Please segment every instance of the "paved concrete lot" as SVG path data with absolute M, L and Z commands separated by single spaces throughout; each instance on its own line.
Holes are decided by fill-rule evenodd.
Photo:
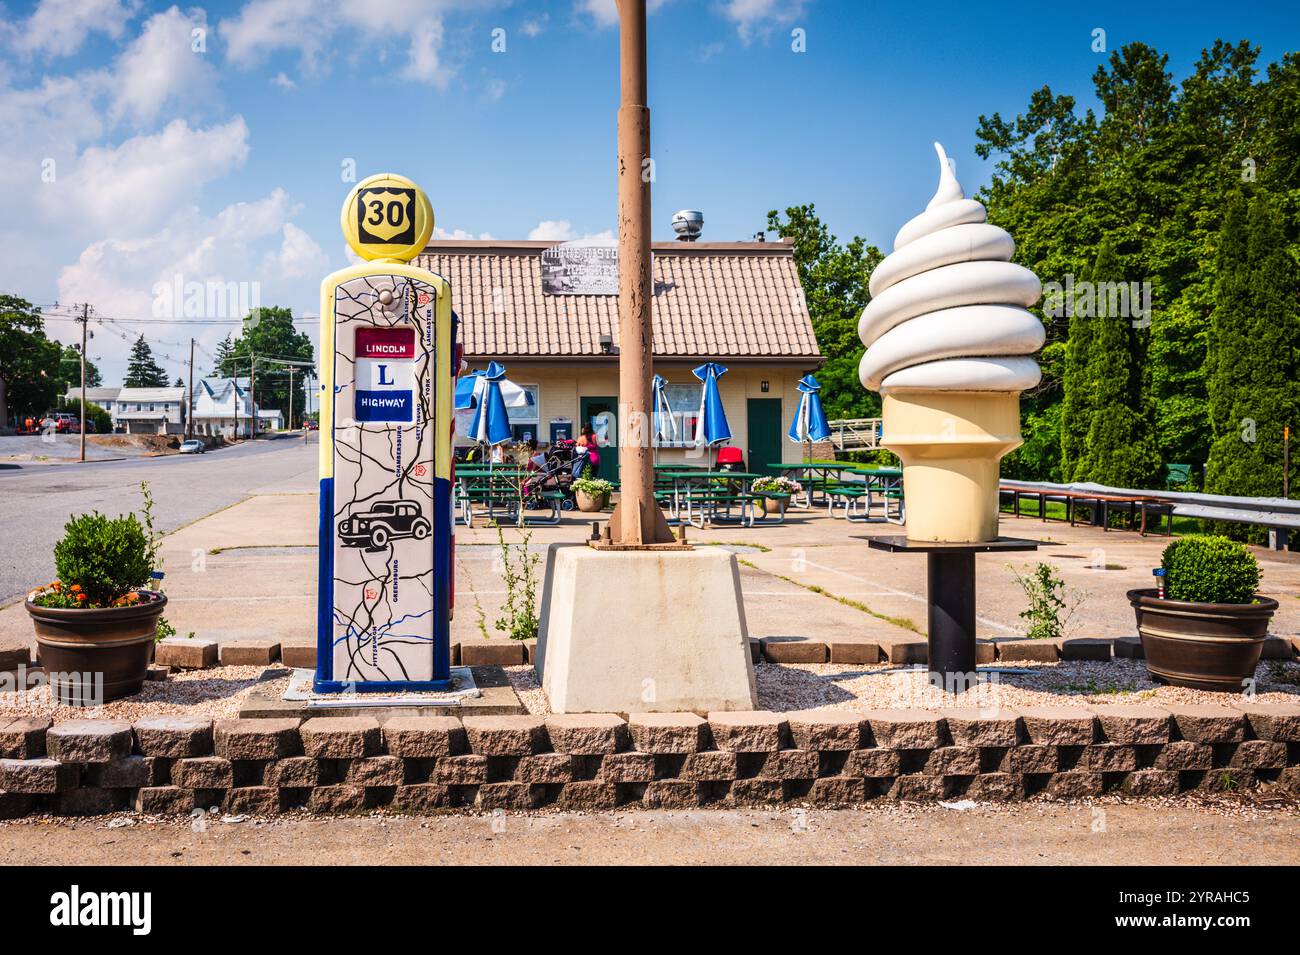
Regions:
M 217 454 L 196 462 L 167 462 L 151 472 L 160 513 L 175 525 L 194 511 L 250 498 L 186 526 L 166 538 L 163 546 L 170 620 L 180 632 L 211 639 L 314 639 L 317 510 L 314 448 L 296 439 L 257 445 L 214 470 Z M 871 639 L 912 638 L 925 631 L 925 558 L 870 550 L 864 536 L 900 532 L 890 524 L 850 524 L 818 512 L 794 513 L 783 526 L 689 529 L 692 542 L 730 547 L 739 554 L 750 636 L 805 636 L 819 640 L 851 634 Z M 1129 588 L 1146 586 L 1167 538 L 1005 517 L 1002 534 L 1042 541 L 1037 554 L 981 555 L 977 560 L 981 637 L 1012 636 L 1021 632 L 1019 613 L 1027 604 L 1012 572 L 1040 559 L 1052 563 L 1081 598 L 1071 635 L 1113 637 L 1135 634 L 1134 617 L 1124 595 Z M 452 638 L 502 637 L 494 625 L 504 599 L 497 529 L 480 524 L 456 530 L 456 609 Z M 44 514 L 43 520 L 60 523 L 71 501 L 87 496 L 132 502 L 142 468 L 105 464 L 78 473 L 78 484 L 89 476 L 89 489 L 60 478 L 65 502 L 56 509 L 29 490 L 25 505 L 3 504 L 5 511 Z M 1300 635 L 1300 556 L 1256 550 L 1263 573 L 1263 590 L 1281 602 L 1271 632 L 1286 636 Z M 590 522 L 575 515 L 556 526 L 530 528 L 530 547 L 541 559 L 549 542 L 578 542 L 589 536 Z M 51 573 L 48 553 L 59 528 L 45 527 L 39 553 L 0 554 L 11 580 L 14 566 L 27 567 L 22 585 Z M 0 610 L 0 645 L 32 644 L 31 626 L 20 604 Z M 501 531 L 508 542 L 521 542 L 523 534 L 514 526 Z
M 381 817 L 320 819 L 298 816 L 223 824 L 220 816 L 206 816 L 200 832 L 190 822 L 119 816 L 131 823 L 108 829 L 110 819 L 62 820 L 35 819 L 0 824 L 0 865 L 108 864 L 227 865 L 241 864 L 368 865 L 626 864 L 641 865 L 803 864 L 1194 865 L 1293 865 L 1300 861 L 1300 816 L 1293 813 L 1243 811 L 1228 815 L 1192 806 L 1130 805 L 1101 802 L 1079 805 L 1035 804 L 1006 808 L 983 806 L 966 811 L 917 806 L 830 810 L 798 809 L 505 814 L 485 816 Z
M 53 573 L 52 549 L 70 515 L 97 509 L 110 515 L 140 508 L 140 481 L 149 481 L 154 497 L 156 526 L 165 533 L 262 490 L 315 492 L 317 485 L 317 445 L 297 435 L 252 442 L 199 455 L 172 455 L 86 463 L 28 464 L 18 467 L 0 467 L 0 604 L 17 599 L 33 585 L 48 581 Z

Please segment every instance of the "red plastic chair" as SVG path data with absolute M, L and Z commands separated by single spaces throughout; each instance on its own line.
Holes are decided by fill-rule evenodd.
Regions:
M 716 466 L 718 470 L 731 471 L 745 471 L 743 454 L 739 448 L 731 446 L 725 446 L 717 449 Z

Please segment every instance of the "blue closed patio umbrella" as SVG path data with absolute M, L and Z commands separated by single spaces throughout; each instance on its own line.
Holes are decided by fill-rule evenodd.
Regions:
M 662 442 L 679 442 L 679 423 L 672 412 L 666 390 L 668 382 L 661 376 L 657 374 L 652 379 L 652 392 L 653 412 L 656 417 L 655 431 L 656 435 L 656 449 Z
M 718 363 L 709 362 L 693 369 L 693 373 L 703 384 L 700 408 L 696 424 L 695 441 L 696 446 L 712 448 L 731 440 L 732 434 L 718 388 L 717 379 L 728 371 Z
M 801 394 L 800 402 L 788 433 L 789 440 L 802 444 L 825 440 L 830 437 L 831 431 L 825 415 L 819 395 L 820 385 L 812 374 L 803 377 L 797 384 L 797 388 Z
M 482 372 L 482 383 L 477 389 L 477 403 L 469 428 L 469 436 L 474 440 L 489 447 L 509 440 L 512 434 L 507 411 L 500 384 L 505 375 L 505 368 L 497 362 L 491 362 L 486 370 Z

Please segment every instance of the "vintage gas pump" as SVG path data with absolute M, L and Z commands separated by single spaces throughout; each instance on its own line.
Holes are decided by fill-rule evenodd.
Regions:
M 452 528 L 450 476 L 454 339 L 449 284 L 442 277 L 407 263 L 424 249 L 435 221 L 428 197 L 411 181 L 395 174 L 379 174 L 357 184 L 343 204 L 341 222 L 346 241 L 365 262 L 331 274 L 322 283 L 320 353 L 321 380 L 318 647 L 315 689 L 319 692 L 450 689 L 449 629 Z

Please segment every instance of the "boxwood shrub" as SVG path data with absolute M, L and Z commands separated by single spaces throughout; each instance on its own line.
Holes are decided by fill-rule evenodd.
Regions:
M 1162 566 L 1166 572 L 1166 595 L 1168 599 L 1209 603 L 1246 604 L 1253 602 L 1260 575 L 1256 560 L 1243 544 L 1222 536 L 1189 535 L 1170 543 L 1162 554 Z
M 144 587 L 149 582 L 152 569 L 152 549 L 147 531 L 134 514 L 111 518 L 97 512 L 74 517 L 67 522 L 64 536 L 54 547 L 56 574 L 64 587 L 78 585 L 87 596 L 91 607 L 103 607 L 132 590 Z

